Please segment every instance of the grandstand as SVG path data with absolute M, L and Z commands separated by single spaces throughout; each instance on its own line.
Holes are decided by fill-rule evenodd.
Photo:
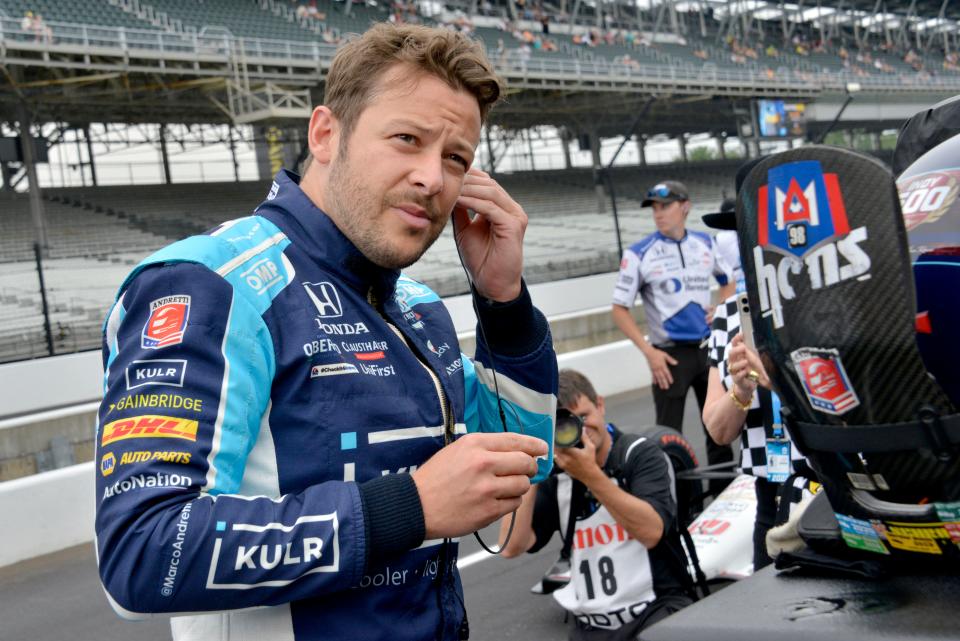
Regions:
M 809 104 L 808 139 L 827 129 L 852 82 L 861 90 L 856 101 L 875 105 L 869 116 L 846 117 L 839 127 L 875 133 L 893 129 L 914 110 L 959 91 L 957 8 L 925 1 L 887 3 L 885 15 L 858 1 L 814 9 L 779 3 L 725 3 L 606 3 L 422 2 L 303 0 L 95 0 L 74 4 L 45 0 L 0 0 L 0 60 L 10 72 L 0 87 L 0 116 L 16 134 L 22 103 L 61 163 L 80 169 L 82 186 L 58 182 L 53 170 L 42 196 L 49 246 L 43 261 L 52 342 L 57 353 L 96 347 L 103 314 L 128 267 L 166 243 L 250 212 L 265 194 L 270 173 L 262 171 L 258 182 L 96 186 L 94 156 L 126 145 L 121 128 L 132 123 L 254 126 L 254 146 L 264 146 L 262 127 L 301 131 L 312 105 L 321 100 L 324 77 L 338 43 L 379 20 L 414 21 L 468 31 L 481 40 L 512 88 L 509 100 L 495 110 L 483 144 L 488 169 L 496 168 L 524 130 L 546 127 L 556 133 L 556 149 L 577 140 L 592 155 L 591 167 L 574 166 L 567 151 L 564 169 L 520 171 L 508 165 L 495 174 L 531 216 L 526 248 L 528 281 L 535 282 L 613 270 L 617 263 L 616 233 L 607 200 L 595 185 L 602 140 L 634 137 L 642 158 L 647 140 L 675 139 L 685 159 L 687 137 L 700 132 L 718 139 L 719 159 L 706 162 L 612 167 L 623 241 L 630 243 L 653 228 L 638 206 L 646 187 L 663 178 L 678 178 L 690 186 L 694 204 L 693 223 L 731 191 L 738 159 L 724 160 L 723 139 L 739 140 L 746 155 L 760 153 L 763 142 L 751 133 L 752 105 L 759 98 L 784 98 Z M 33 249 L 35 228 L 23 162 L 6 162 L 0 286 L 0 361 L 40 356 L 48 352 Z M 448 233 L 409 271 L 445 295 L 463 292 L 466 286 Z M 65 131 L 84 129 L 88 152 L 69 151 Z M 99 123 L 104 133 L 91 142 L 89 128 Z M 164 167 L 171 160 L 161 140 Z

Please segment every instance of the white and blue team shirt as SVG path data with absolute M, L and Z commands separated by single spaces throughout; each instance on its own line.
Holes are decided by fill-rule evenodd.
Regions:
M 739 293 L 746 291 L 744 272 L 742 266 L 739 248 L 737 233 L 731 230 L 724 230 L 717 233 L 715 237 L 716 252 L 726 263 L 731 269 L 732 275 L 736 284 L 736 292 Z
M 710 334 L 706 319 L 706 310 L 710 303 L 710 279 L 712 275 L 723 286 L 732 278 L 732 271 L 716 251 L 711 237 L 705 233 L 689 230 L 679 242 L 656 231 L 625 250 L 620 265 L 620 270 L 613 297 L 613 304 L 631 308 L 639 291 L 644 305 L 650 342 L 655 345 L 666 343 L 700 341 Z

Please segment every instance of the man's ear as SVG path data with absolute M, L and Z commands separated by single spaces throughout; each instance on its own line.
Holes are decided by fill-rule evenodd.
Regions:
M 324 164 L 329 164 L 335 154 L 339 144 L 340 128 L 340 123 L 327 106 L 321 105 L 313 109 L 308 129 L 308 143 L 311 155 L 315 161 Z
M 605 398 L 601 395 L 597 395 L 597 399 L 595 405 L 602 416 L 603 414 L 605 419 Z

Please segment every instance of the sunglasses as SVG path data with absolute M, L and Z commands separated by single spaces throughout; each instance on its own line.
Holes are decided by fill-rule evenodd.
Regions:
M 655 187 L 649 190 L 646 195 L 647 198 L 655 198 L 653 197 L 666 198 L 671 197 L 683 200 L 684 198 L 674 193 L 666 186 L 658 186 L 660 187 Z

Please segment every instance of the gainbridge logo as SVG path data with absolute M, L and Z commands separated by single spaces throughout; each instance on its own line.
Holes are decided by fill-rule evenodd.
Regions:
M 135 438 L 177 438 L 195 441 L 198 429 L 198 421 L 166 416 L 152 415 L 146 415 L 113 421 L 103 428 L 101 447 L 117 441 Z

